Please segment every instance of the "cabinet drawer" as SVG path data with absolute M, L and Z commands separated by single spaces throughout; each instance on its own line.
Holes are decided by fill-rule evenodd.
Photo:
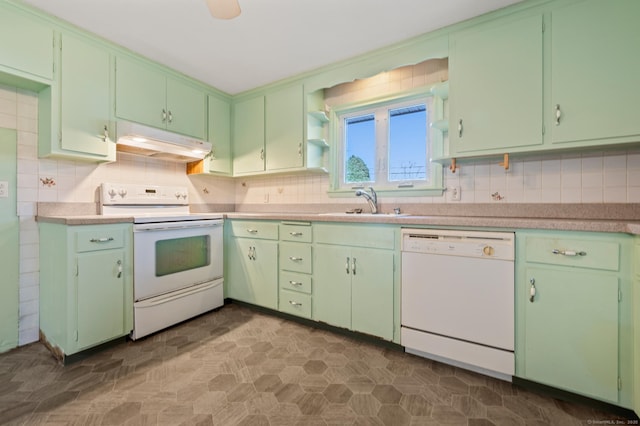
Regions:
M 382 227 L 375 225 L 363 225 L 327 224 L 322 223 L 314 225 L 315 240 L 317 243 L 334 244 L 352 246 L 370 247 L 382 249 L 394 249 L 395 245 L 395 235 L 394 228 L 390 227 Z
M 284 289 L 311 294 L 312 290 L 312 279 L 310 275 L 303 274 L 286 271 L 281 271 L 279 280 L 280 284 L 280 289 Z
M 233 220 L 230 224 L 230 230 L 232 235 L 238 237 L 248 237 L 260 239 L 278 239 L 278 223 L 274 222 L 260 221 L 255 221 Z
M 279 305 L 279 311 L 307 318 L 311 318 L 311 295 L 304 294 L 283 289 L 280 290 Z
M 312 260 L 311 247 L 309 244 L 299 243 L 280 243 L 280 269 L 291 271 L 306 273 L 312 273 Z
M 306 225 L 282 224 L 281 223 L 280 228 L 281 241 L 285 241 L 312 242 L 312 228 L 310 224 Z
M 526 261 L 531 262 L 548 264 L 615 271 L 619 271 L 620 244 L 612 241 L 602 241 L 586 239 L 559 238 L 536 236 L 526 236 L 525 246 L 526 250 Z
M 125 229 L 107 229 L 103 230 L 94 228 L 90 230 L 80 230 L 75 232 L 75 236 L 76 252 L 82 252 L 104 250 L 123 247 L 125 239 Z

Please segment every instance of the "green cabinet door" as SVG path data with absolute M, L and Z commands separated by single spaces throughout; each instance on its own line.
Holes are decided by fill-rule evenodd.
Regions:
M 53 80 L 54 47 L 53 49 L 53 30 L 45 24 L 18 12 L 5 5 L 0 5 L 0 67 L 9 71 L 13 70 L 30 74 L 48 80 Z
M 231 108 L 229 103 L 212 96 L 208 96 L 208 129 L 209 141 L 212 145 L 211 155 L 208 159 L 209 163 L 208 171 L 217 173 L 232 174 L 231 141 Z
M 180 81 L 168 77 L 166 81 L 166 90 L 167 130 L 186 135 L 199 139 L 206 139 L 207 111 L 206 104 L 207 100 L 205 95 L 201 90 Z
M 520 294 L 527 298 L 526 302 L 520 301 L 519 305 L 524 309 L 525 350 L 524 355 L 524 376 L 528 379 L 585 395 L 614 402 L 618 402 L 618 357 L 619 285 L 618 278 L 611 274 L 571 269 L 546 268 L 541 266 L 526 268 L 526 282 L 522 283 L 527 289 Z M 535 292 L 533 302 L 529 301 L 531 280 L 534 280 Z
M 166 106 L 166 78 L 164 74 L 148 67 L 139 62 L 122 57 L 117 57 L 116 62 L 116 115 L 120 118 L 160 128 L 166 128 L 167 113 Z
M 637 27 L 640 14 L 640 3 L 636 0 L 617 0 L 612 2 L 590 0 L 569 5 L 552 11 L 551 52 L 551 103 L 548 107 L 553 143 L 600 140 L 593 143 L 620 142 L 620 138 L 640 135 L 640 121 L 637 113 L 640 96 L 640 57 L 637 53 L 640 42 L 640 32 Z
M 394 252 L 364 248 L 354 248 L 351 253 L 352 259 L 352 275 L 351 292 L 352 322 L 351 326 L 353 330 L 380 337 L 389 340 L 393 340 L 394 326 Z
M 77 261 L 76 291 L 77 297 L 77 349 L 79 350 L 105 342 L 126 333 L 125 324 L 125 275 L 123 271 L 126 258 L 125 250 L 107 250 L 78 254 Z
M 303 90 L 302 85 L 295 85 L 268 94 L 265 101 L 266 115 L 265 133 L 266 157 L 266 170 L 271 171 L 303 167 L 303 129 L 304 121 Z
M 538 145 L 542 144 L 542 117 L 543 112 L 542 62 L 542 15 L 534 15 L 499 23 L 491 22 L 469 31 L 451 36 L 450 54 L 450 119 L 449 132 L 451 156 L 463 156 L 467 153 L 505 152 L 513 148 Z
M 264 96 L 258 97 L 249 99 L 238 102 L 234 104 L 233 125 L 233 165 L 234 175 L 243 174 L 248 174 L 265 171 L 265 113 Z
M 61 138 L 60 145 L 63 150 L 89 154 L 115 160 L 115 148 L 111 139 L 110 102 L 111 97 L 110 72 L 111 65 L 109 52 L 75 36 L 64 34 L 62 40 L 60 82 L 60 100 Z
M 231 238 L 228 245 L 227 258 L 227 269 L 225 279 L 227 291 L 226 297 L 276 310 L 278 306 L 278 243 L 274 241 L 244 238 Z
M 313 254 L 314 275 L 313 282 L 313 304 L 312 313 L 314 319 L 334 326 L 351 329 L 351 248 L 331 245 L 316 245 Z

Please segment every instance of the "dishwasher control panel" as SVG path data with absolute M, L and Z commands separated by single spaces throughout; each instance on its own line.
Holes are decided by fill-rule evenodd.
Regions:
M 460 231 L 421 229 L 402 229 L 402 252 L 408 252 L 425 253 L 451 256 L 472 257 L 491 259 L 514 260 L 514 244 L 515 238 L 514 233 L 504 232 Z

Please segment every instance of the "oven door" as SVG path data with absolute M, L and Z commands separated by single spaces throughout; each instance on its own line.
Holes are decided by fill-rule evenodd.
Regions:
M 193 221 L 134 224 L 134 300 L 138 301 L 221 278 L 223 274 L 223 220 L 195 220 Z

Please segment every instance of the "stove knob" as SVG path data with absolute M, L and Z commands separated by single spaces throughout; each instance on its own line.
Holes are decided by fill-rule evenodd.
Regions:
M 122 188 L 120 189 L 119 189 L 118 193 L 123 199 L 126 196 L 127 192 L 127 190 Z
M 175 196 L 177 199 L 180 199 L 181 195 L 178 191 L 177 193 L 176 191 Z
M 185 192 L 186 193 L 182 193 L 183 200 L 184 198 L 186 201 L 187 197 L 187 193 Z
M 110 190 L 109 188 L 108 194 L 112 200 L 116 195 L 117 194 L 115 190 L 116 189 L 111 188 Z

